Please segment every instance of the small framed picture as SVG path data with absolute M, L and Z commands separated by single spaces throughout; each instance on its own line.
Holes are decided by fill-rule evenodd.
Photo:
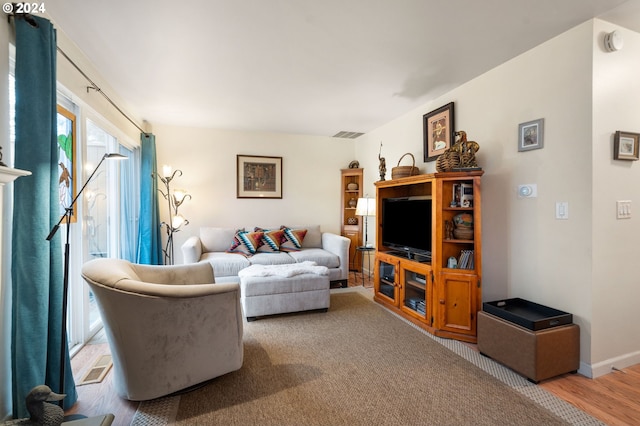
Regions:
M 282 157 L 251 156 L 249 155 L 237 155 L 237 198 L 282 198 Z
M 616 131 L 614 138 L 614 159 L 619 160 L 637 160 L 640 158 L 639 153 L 639 146 L 640 134 L 620 131 Z
M 518 151 L 528 151 L 543 148 L 544 136 L 544 118 L 531 121 L 519 124 L 518 143 Z
M 424 148 L 424 162 L 434 161 L 448 148 L 453 144 L 455 130 L 454 129 L 454 103 L 452 102 L 424 115 L 423 116 Z

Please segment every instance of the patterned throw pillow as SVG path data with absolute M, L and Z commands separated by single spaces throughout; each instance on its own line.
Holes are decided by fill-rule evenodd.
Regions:
M 260 232 L 238 231 L 235 236 L 232 244 L 228 251 L 233 252 L 238 252 L 246 254 L 255 254 L 260 247 L 263 243 L 263 238 L 264 232 Z
M 282 244 L 286 241 L 284 230 L 279 229 L 271 230 L 257 227 L 253 230 L 256 232 L 262 232 L 264 233 L 262 241 L 263 243 L 258 250 L 260 252 L 279 252 Z
M 287 241 L 283 243 L 280 248 L 281 251 L 297 251 L 301 249 L 303 241 L 307 233 L 307 229 L 292 229 L 283 225 L 281 228 L 284 232 Z

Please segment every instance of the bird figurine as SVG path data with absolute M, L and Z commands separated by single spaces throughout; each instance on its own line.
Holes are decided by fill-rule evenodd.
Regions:
M 39 426 L 60 426 L 64 419 L 64 410 L 59 406 L 46 401 L 61 401 L 66 395 L 52 392 L 48 386 L 44 385 L 40 385 L 33 388 L 26 397 L 26 405 L 31 417 L 27 418 L 12 420 L 5 423 L 2 425 Z

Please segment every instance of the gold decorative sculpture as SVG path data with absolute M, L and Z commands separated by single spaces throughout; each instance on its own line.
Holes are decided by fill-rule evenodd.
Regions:
M 475 154 L 479 149 L 479 144 L 474 141 L 468 141 L 467 136 L 465 131 L 456 131 L 455 134 L 458 138 L 452 146 L 444 151 L 442 155 L 439 156 L 436 162 L 436 170 L 439 172 L 447 172 L 455 169 L 474 170 L 479 169 L 475 156 Z

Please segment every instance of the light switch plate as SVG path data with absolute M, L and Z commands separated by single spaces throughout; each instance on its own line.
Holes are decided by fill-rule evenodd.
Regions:
M 565 220 L 569 218 L 569 209 L 568 202 L 564 201 L 560 202 L 556 202 L 556 219 Z
M 631 200 L 620 200 L 616 202 L 617 219 L 627 219 L 631 218 Z

